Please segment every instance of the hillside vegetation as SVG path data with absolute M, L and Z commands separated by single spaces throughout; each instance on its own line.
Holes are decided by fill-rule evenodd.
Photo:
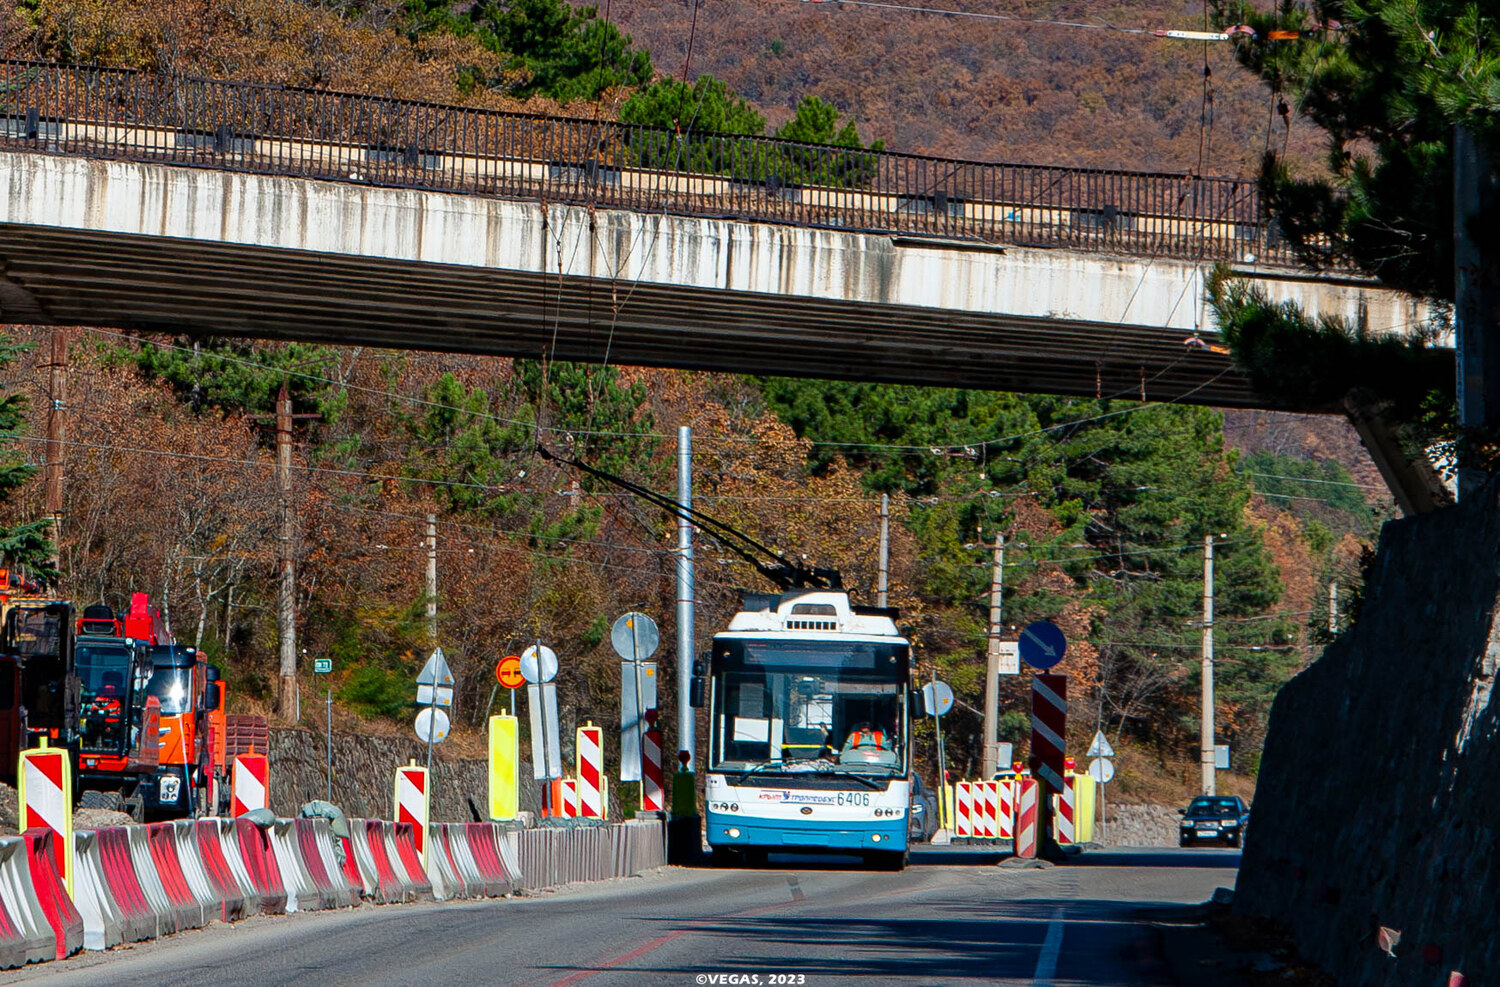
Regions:
M 270 419 L 276 388 L 287 383 L 297 410 L 294 495 L 300 648 L 336 663 L 326 683 L 302 667 L 304 693 L 329 683 L 348 712 L 394 724 L 410 717 L 414 676 L 430 647 L 424 619 L 425 516 L 438 515 L 439 639 L 458 676 L 457 722 L 476 728 L 490 709 L 494 661 L 540 638 L 563 656 L 564 724 L 615 721 L 620 671 L 607 639 L 611 620 L 630 609 L 656 614 L 671 640 L 675 528 L 657 509 L 542 458 L 540 444 L 660 490 L 671 489 L 676 427 L 693 426 L 697 506 L 782 551 L 840 569 L 859 598 L 873 596 L 880 494 L 892 498 L 892 603 L 902 609 L 921 675 L 951 681 L 961 702 L 946 722 L 955 774 L 976 771 L 992 541 L 1006 536 L 1005 634 L 1033 619 L 1055 619 L 1069 635 L 1075 740 L 1102 727 L 1158 765 L 1173 765 L 1196 744 L 1203 536 L 1218 539 L 1218 723 L 1242 770 L 1253 772 L 1271 698 L 1328 632 L 1327 583 L 1356 604 L 1360 556 L 1385 511 L 1346 429 L 1279 416 L 1225 418 L 1212 409 L 982 392 L 740 377 L 368 349 L 250 344 L 76 330 L 59 586 L 76 601 L 119 604 L 144 589 L 169 606 L 175 631 L 225 665 L 235 703 L 265 709 L 275 688 L 276 497 Z M 1202 46 L 1100 32 L 930 19 L 906 26 L 860 9 L 769 3 L 700 11 L 690 85 L 672 82 L 686 7 L 613 8 L 628 38 L 598 15 L 549 0 L 474 4 L 260 0 L 20 0 L 0 6 L 6 53 L 498 106 L 606 113 L 673 125 L 685 107 L 716 126 L 866 147 L 882 137 L 898 148 L 975 157 L 1196 169 L 1239 173 L 1264 138 L 1265 95 L 1227 69 L 1214 77 L 1214 129 L 1200 128 Z M 741 588 L 769 589 L 744 562 L 703 540 L 698 551 L 698 646 L 736 609 Z M 39 464 L 46 393 L 45 330 L 13 327 L 14 339 L 34 346 L 7 369 L 7 387 L 30 399 L 30 428 L 16 455 Z M 6 512 L 12 524 L 42 516 L 41 479 L 20 473 Z M 1024 681 L 1004 685 L 1002 739 L 1027 736 Z M 1182 26 L 1191 12 L 1143 4 L 1113 11 L 1117 21 Z M 919 726 L 923 769 L 931 769 L 930 726 Z M 1026 9 L 1027 17 L 1065 16 L 1061 6 Z

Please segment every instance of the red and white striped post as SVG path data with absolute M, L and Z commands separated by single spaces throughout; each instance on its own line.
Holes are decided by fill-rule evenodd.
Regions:
M 49 748 L 46 738 L 40 738 L 40 747 L 21 751 L 18 766 L 18 829 L 23 835 L 29 828 L 45 828 L 53 832 L 58 873 L 71 896 L 73 888 L 74 852 L 72 808 L 73 798 L 70 753 L 66 748 Z
M 1015 783 L 1017 791 L 1016 801 L 1017 809 L 1014 850 L 1015 855 L 1019 857 L 1032 858 L 1037 855 L 1038 839 L 1038 817 L 1039 785 L 1036 779 L 1028 777 L 1018 777 Z
M 394 798 L 394 821 L 412 823 L 415 846 L 425 866 L 427 859 L 427 844 L 425 839 L 430 817 L 430 797 L 427 769 L 417 765 L 414 759 L 406 766 L 400 766 L 396 769 Z
M 269 781 L 269 761 L 266 755 L 252 752 L 235 756 L 232 780 L 232 798 L 231 817 L 237 817 L 251 810 L 268 807 Z
M 644 716 L 649 725 L 642 738 L 641 755 L 642 759 L 641 810 L 649 812 L 659 812 L 665 810 L 664 793 L 664 769 L 662 757 L 662 737 L 656 727 L 657 711 L 653 708 L 645 711 Z
M 1038 839 L 1049 845 L 1054 844 L 1051 795 L 1060 795 L 1064 789 L 1066 718 L 1066 675 L 1038 674 L 1032 679 L 1031 732 L 1031 764 L 1033 773 L 1043 788 L 1038 797 L 1039 827 Z
M 605 818 L 603 787 L 604 770 L 602 749 L 603 729 L 590 723 L 576 730 L 576 769 L 579 810 L 576 814 L 586 818 Z
M 577 818 L 580 813 L 579 786 L 577 779 L 562 779 L 559 783 L 561 794 L 561 816 L 565 818 Z

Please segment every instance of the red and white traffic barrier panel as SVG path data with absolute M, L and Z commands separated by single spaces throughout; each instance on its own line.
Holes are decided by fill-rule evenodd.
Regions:
M 349 868 L 342 865 L 334 849 L 334 840 L 338 839 L 347 848 L 349 841 L 334 835 L 328 820 L 319 818 L 300 818 L 294 821 L 294 831 L 301 860 L 309 878 L 318 890 L 322 907 L 329 908 L 347 907 L 358 903 L 361 891 L 357 866 L 353 869 L 352 877 Z M 348 864 L 353 864 L 353 860 L 345 859 Z
M 232 874 L 220 849 L 217 819 L 182 820 L 174 824 L 179 859 L 190 888 L 202 905 L 218 918 L 226 922 L 237 921 L 253 913 L 249 896 Z
M 998 782 L 988 781 L 976 784 L 976 805 L 978 809 L 978 834 L 981 838 L 992 840 L 998 838 L 998 826 L 996 817 L 998 809 Z
M 1014 854 L 1019 857 L 1035 857 L 1037 853 L 1038 839 L 1038 810 L 1039 784 L 1035 778 L 1018 778 L 1016 782 L 1018 790 Z
M 961 781 L 954 784 L 955 796 L 955 807 L 954 834 L 955 838 L 964 839 L 970 838 L 974 835 L 973 814 L 973 796 L 970 782 Z
M 1002 840 L 1013 840 L 1015 835 L 1015 779 L 997 781 L 998 811 L 997 823 L 998 827 L 998 838 Z
M 45 828 L 54 834 L 58 850 L 56 863 L 59 875 L 66 890 L 72 892 L 73 855 L 74 851 L 72 825 L 73 797 L 71 755 L 67 748 L 49 748 L 43 738 L 40 747 L 21 751 L 19 758 L 18 783 L 18 830 L 23 833 L 32 828 Z
M 295 819 L 277 819 L 266 831 L 269 853 L 274 856 L 276 866 L 287 894 L 286 907 L 287 913 L 318 910 L 325 906 L 320 891 L 311 878 L 310 870 L 302 857 L 295 830 Z
M 1058 810 L 1056 814 L 1056 837 L 1059 845 L 1070 845 L 1076 842 L 1076 827 L 1075 820 L 1076 812 L 1075 775 L 1066 772 L 1063 780 L 1064 784 L 1057 800 Z
M 601 819 L 605 817 L 604 794 L 603 729 L 590 723 L 576 730 L 576 785 L 579 817 Z
M 414 845 L 419 856 L 425 863 L 427 853 L 426 847 L 430 810 L 429 776 L 426 769 L 418 766 L 413 759 L 408 765 L 396 768 L 394 803 L 394 822 L 412 825 Z
M 269 760 L 265 754 L 248 753 L 235 756 L 232 777 L 232 803 L 231 816 L 236 817 L 253 810 L 268 807 L 269 783 Z
M 655 710 L 648 710 L 647 714 L 652 726 L 643 733 L 641 751 L 642 762 L 641 807 L 643 811 L 664 811 L 664 769 L 662 755 L 662 736 L 655 726 Z

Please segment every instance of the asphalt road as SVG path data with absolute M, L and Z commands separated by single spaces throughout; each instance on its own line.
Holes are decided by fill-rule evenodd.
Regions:
M 838 858 L 773 857 L 769 868 L 741 871 L 669 868 L 641 877 L 491 902 L 372 907 L 247 921 L 11 972 L 0 983 L 197 985 L 350 984 L 686 985 L 691 984 L 832 985 L 885 983 L 946 984 L 963 981 L 1032 987 L 1172 985 L 1149 921 L 1169 905 L 1203 902 L 1220 886 L 1233 886 L 1239 853 L 1225 850 L 1095 850 L 1055 869 L 1015 870 L 996 867 L 999 855 L 956 848 L 923 848 L 903 874 L 858 871 Z

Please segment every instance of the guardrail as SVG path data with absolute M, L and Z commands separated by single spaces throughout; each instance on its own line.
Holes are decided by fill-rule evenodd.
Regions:
M 1294 264 L 1292 254 L 1261 214 L 1254 181 L 1189 175 L 978 162 L 751 137 L 668 130 L 609 121 L 512 113 L 315 90 L 0 59 L 0 148 L 162 162 L 199 167 L 677 214 L 722 217 L 785 224 L 1208 260 L 1254 256 L 1262 263 Z

